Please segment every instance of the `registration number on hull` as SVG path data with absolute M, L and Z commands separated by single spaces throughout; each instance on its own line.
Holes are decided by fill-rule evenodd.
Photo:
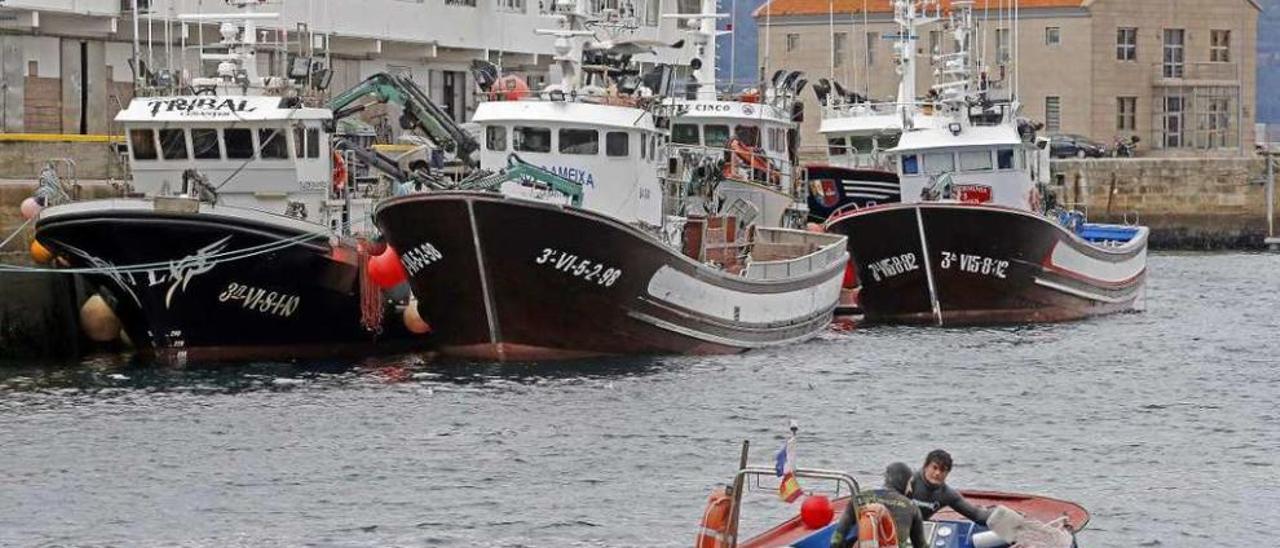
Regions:
M 870 263 L 868 267 L 874 281 L 878 282 L 886 279 L 917 270 L 919 268 L 917 259 L 914 253 L 906 253 L 899 255 L 890 257 Z
M 587 282 L 591 282 L 603 287 L 611 287 L 622 275 L 622 269 L 609 266 L 597 261 L 593 261 L 570 253 L 545 247 L 534 259 L 535 264 L 543 265 Z
M 990 276 L 1002 279 L 1007 278 L 1007 269 L 1010 264 L 1008 260 L 1002 260 L 978 255 L 958 253 L 947 251 L 941 251 L 942 259 L 939 265 L 941 269 L 955 269 L 961 272 Z

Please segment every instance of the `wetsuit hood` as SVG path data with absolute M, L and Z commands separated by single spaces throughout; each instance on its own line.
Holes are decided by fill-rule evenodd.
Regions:
M 909 466 L 900 462 L 895 462 L 886 467 L 884 479 L 886 487 L 903 494 L 907 493 L 907 488 L 912 476 L 912 472 Z

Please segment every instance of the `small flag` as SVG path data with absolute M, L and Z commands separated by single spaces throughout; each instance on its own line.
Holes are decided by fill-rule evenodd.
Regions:
M 789 503 L 794 501 L 803 493 L 794 475 L 795 449 L 795 437 L 794 432 L 787 440 L 777 453 L 775 461 L 775 470 L 778 477 L 782 478 L 779 487 L 779 498 Z

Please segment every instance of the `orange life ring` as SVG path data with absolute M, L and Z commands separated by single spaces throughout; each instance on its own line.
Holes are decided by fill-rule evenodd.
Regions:
M 348 177 L 348 170 L 345 160 L 337 150 L 332 151 L 332 184 L 336 192 L 345 188 Z
M 895 523 L 891 514 L 883 504 L 877 503 L 870 503 L 859 507 L 859 537 L 855 545 L 859 548 L 895 548 L 899 546 Z
M 729 532 L 729 523 L 732 504 L 732 499 L 722 486 L 713 491 L 709 498 L 701 523 L 695 546 L 699 548 L 727 548 L 733 544 Z

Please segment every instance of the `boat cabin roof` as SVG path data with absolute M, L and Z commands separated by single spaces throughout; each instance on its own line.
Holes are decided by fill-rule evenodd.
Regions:
M 297 100 L 276 96 L 222 96 L 203 95 L 199 96 L 143 97 L 133 99 L 128 106 L 117 114 L 115 121 L 131 125 L 148 124 L 189 124 L 198 125 L 271 122 L 298 120 L 325 120 L 333 118 L 330 110 L 319 108 L 291 107 Z
M 483 125 L 533 123 L 545 125 L 647 130 L 656 131 L 652 114 L 646 110 L 631 106 L 602 103 L 590 103 L 577 101 L 523 100 L 510 101 L 488 101 L 480 103 L 471 121 Z
M 679 106 L 680 110 L 677 119 L 681 121 L 691 121 L 695 122 L 710 121 L 730 121 L 738 124 L 753 123 L 757 125 L 769 124 L 784 125 L 790 127 L 794 125 L 789 114 L 771 105 L 738 101 L 698 101 L 668 100 L 666 104 Z
M 960 133 L 954 135 L 945 122 L 940 122 L 938 127 L 904 132 L 897 146 L 891 152 L 900 153 L 943 148 L 989 147 L 1002 146 L 1020 146 L 1023 142 L 1015 128 L 1009 125 L 977 126 L 963 124 Z

